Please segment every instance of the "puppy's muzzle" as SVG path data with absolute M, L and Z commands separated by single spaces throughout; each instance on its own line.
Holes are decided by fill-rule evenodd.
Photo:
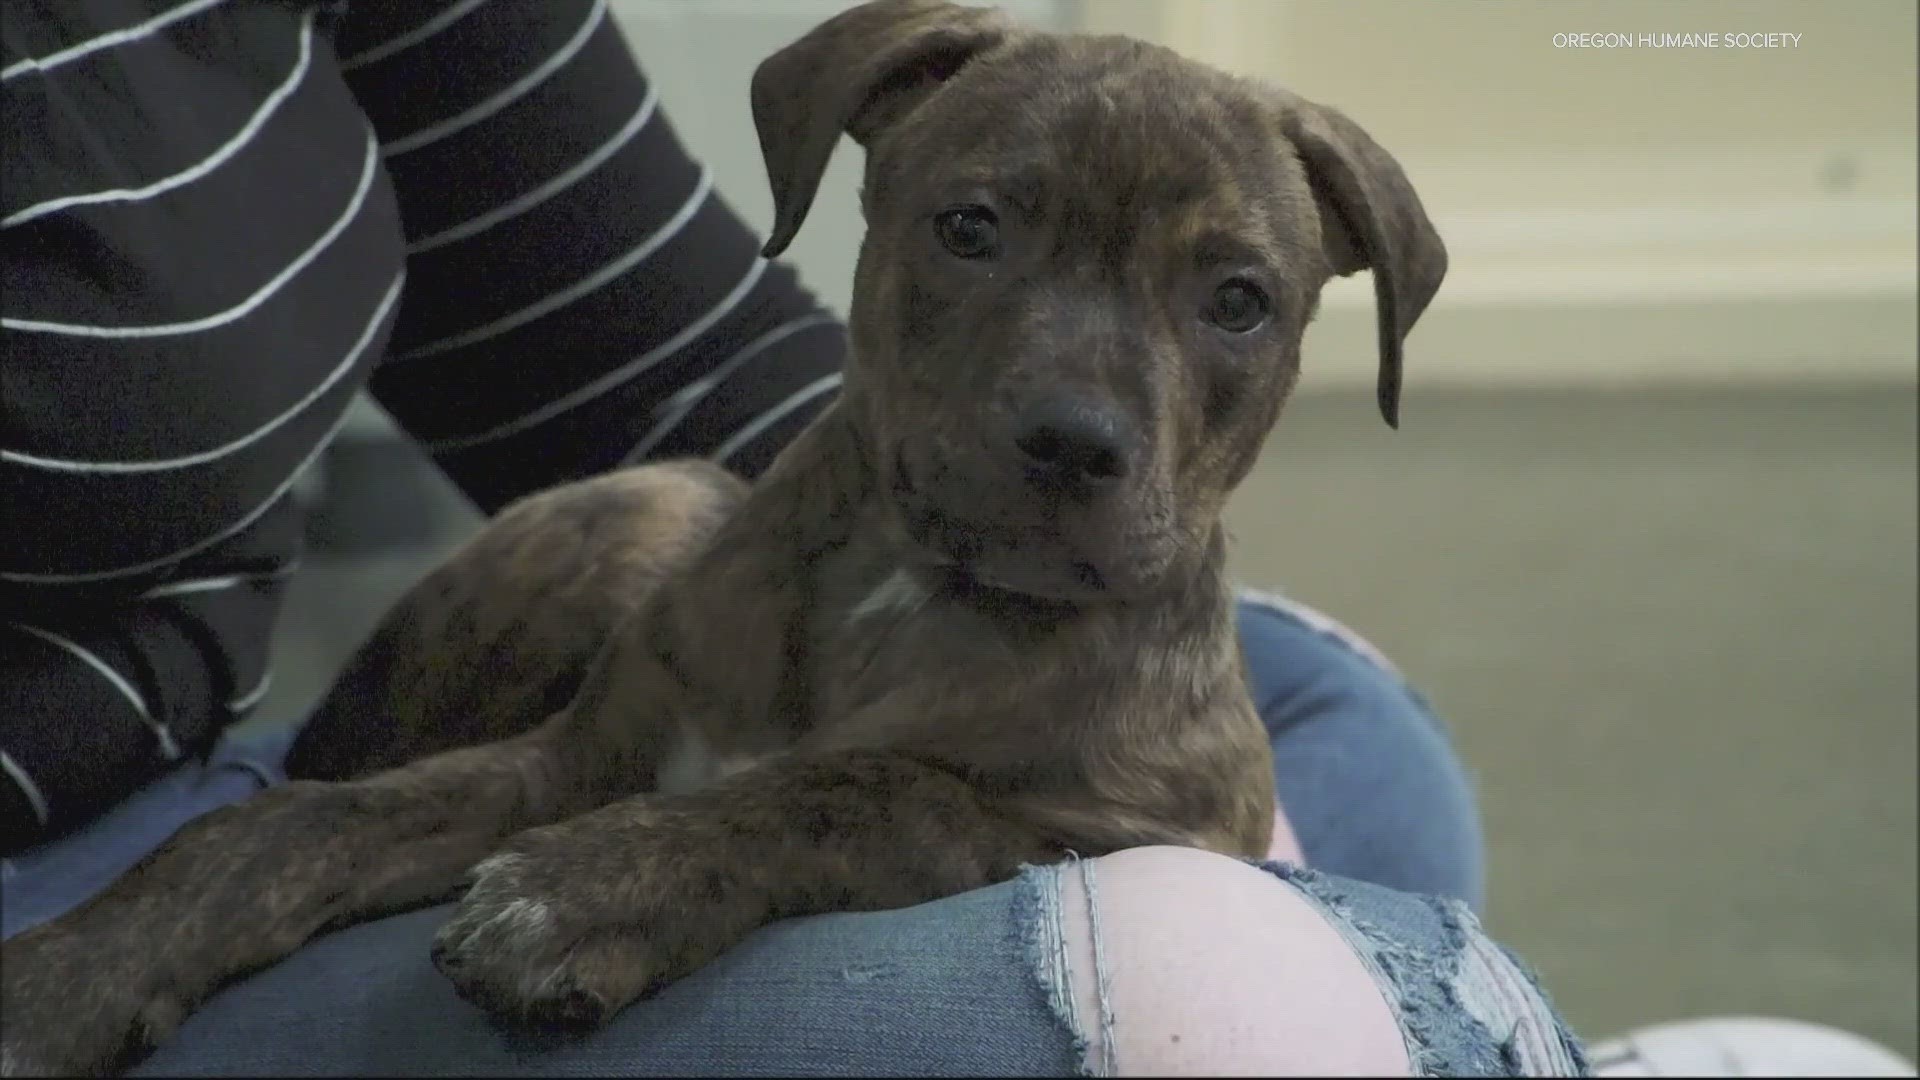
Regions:
M 1011 460 L 1025 489 L 1047 501 L 1066 498 L 1076 502 L 1089 502 L 1110 496 L 1135 470 L 1144 447 L 1138 426 L 1116 406 L 1088 395 L 1055 392 L 1035 397 L 1017 416 L 1009 439 Z
M 969 432 L 957 445 L 913 440 L 899 443 L 893 463 L 892 492 L 900 511 L 898 521 L 908 558 L 1002 592 L 1064 601 L 1102 591 L 1131 578 L 1132 555 L 1121 540 L 1143 478 L 1152 472 L 1142 425 L 1097 387 L 1056 385 L 1022 394 L 985 424 L 954 422 L 954 429 Z

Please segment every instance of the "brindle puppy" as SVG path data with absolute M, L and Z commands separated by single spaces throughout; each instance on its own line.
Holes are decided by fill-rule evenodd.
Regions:
M 91 904 L 4 945 L 4 1071 L 96 1071 L 125 1065 L 223 982 L 278 960 L 322 928 L 430 902 L 470 885 L 433 958 L 469 999 L 506 1019 L 590 1025 L 710 959 L 768 921 L 815 912 L 899 907 L 1006 879 L 1022 864 L 1164 842 L 1253 857 L 1267 847 L 1274 809 L 1268 744 L 1247 694 L 1223 566 L 1222 504 L 1251 466 L 1297 375 L 1302 334 L 1328 278 L 1371 268 L 1378 300 L 1381 410 L 1395 421 L 1402 340 L 1441 283 L 1446 254 L 1400 168 L 1339 113 L 1132 40 L 1021 32 L 990 11 L 925 0 L 882 0 L 835 17 L 760 66 L 751 93 L 778 213 L 769 256 L 791 242 L 843 130 L 867 147 L 865 215 L 844 392 L 748 494 L 715 468 L 685 464 L 648 467 L 542 494 L 514 508 L 406 598 L 364 649 L 294 757 L 303 779 L 195 821 Z

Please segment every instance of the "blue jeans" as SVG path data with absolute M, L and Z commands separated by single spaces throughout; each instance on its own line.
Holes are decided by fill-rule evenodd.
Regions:
M 796 918 L 763 929 L 713 964 L 620 1015 L 603 1031 L 559 1048 L 519 1045 L 459 998 L 428 961 L 428 942 L 448 910 L 434 907 L 324 935 L 278 965 L 217 995 L 141 1067 L 142 1074 L 437 1073 L 546 1075 L 835 1074 L 1075 1074 L 1083 1032 L 1048 987 L 1046 950 L 1035 945 L 1056 913 L 1058 867 L 1032 868 L 999 885 L 899 911 Z M 1323 911 L 1376 976 L 1402 1023 L 1410 1058 L 1423 1073 L 1478 1075 L 1579 1068 L 1578 1046 L 1511 958 L 1481 935 L 1473 912 L 1482 900 L 1482 838 L 1469 784 L 1445 729 L 1417 694 L 1360 641 L 1308 611 L 1267 596 L 1243 601 L 1239 621 L 1255 698 L 1273 739 L 1277 791 L 1312 871 L 1276 864 L 1264 867 Z M 54 916 L 96 891 L 190 817 L 272 783 L 289 735 L 223 747 L 206 767 L 163 780 L 85 832 L 11 859 L 2 884 L 6 936 Z M 1548 1032 L 1528 1058 L 1519 1031 Z

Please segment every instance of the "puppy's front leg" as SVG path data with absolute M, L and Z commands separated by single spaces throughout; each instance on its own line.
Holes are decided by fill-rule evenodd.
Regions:
M 0 948 L 0 1075 L 71 1075 L 113 1072 L 164 1039 L 192 1009 L 220 984 L 281 959 L 320 929 L 427 902 L 458 887 L 468 869 L 507 836 L 599 803 L 573 747 L 587 741 L 564 713 L 540 729 L 504 743 L 452 751 L 391 772 L 345 783 L 293 782 L 198 818 L 93 900 L 58 919 L 26 931 Z
M 634 798 L 570 820 L 523 833 L 475 870 L 475 884 L 434 944 L 434 961 L 470 1001 L 509 1021 L 587 1029 L 627 1004 L 699 967 L 769 921 L 816 912 L 899 908 L 1010 878 L 1022 863 L 1052 861 L 1061 849 L 985 806 L 974 790 L 955 776 L 908 758 L 878 754 L 767 763 L 690 795 Z

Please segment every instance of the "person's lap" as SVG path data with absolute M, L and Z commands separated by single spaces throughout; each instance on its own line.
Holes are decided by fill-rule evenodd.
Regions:
M 445 907 L 412 913 L 326 935 L 274 968 L 215 997 L 133 1075 L 494 1075 L 517 1076 L 855 1075 L 1180 1075 L 1266 1074 L 1577 1075 L 1579 1051 L 1524 971 L 1483 936 L 1463 905 L 1273 863 L 1259 867 L 1190 849 L 1142 848 L 1080 863 L 1028 868 L 1012 881 L 899 911 L 794 918 L 766 927 L 720 958 L 584 1037 L 543 1043 L 499 1029 L 459 997 L 425 958 Z
M 1090 1031 L 1045 972 L 1064 973 L 1038 943 L 1063 924 L 1058 868 L 1032 868 L 1015 881 L 903 910 L 790 920 L 765 928 L 712 965 L 620 1015 L 604 1030 L 566 1045 L 536 1048 L 506 1037 L 456 995 L 428 962 L 428 944 L 445 908 L 388 918 L 325 936 L 275 967 L 218 994 L 141 1068 L 143 1073 L 424 1072 L 560 1074 L 1073 1072 Z M 1457 1000 L 1475 993 L 1447 983 L 1499 951 L 1479 937 L 1468 908 L 1481 900 L 1481 839 L 1469 786 L 1444 730 L 1422 701 L 1360 643 L 1281 601 L 1242 605 L 1241 626 L 1255 697 L 1274 737 L 1277 791 L 1311 871 L 1268 865 L 1277 894 L 1306 900 L 1358 955 L 1391 954 L 1388 1001 Z M 208 773 L 157 788 L 84 834 L 15 860 L 4 886 L 7 935 L 84 898 L 192 814 L 246 796 L 284 748 L 284 737 L 223 748 Z M 1409 1053 L 1425 1066 L 1491 1052 L 1485 1024 L 1467 1024 L 1423 1050 L 1409 1027 Z M 1166 902 L 1162 921 L 1206 925 L 1205 896 Z M 1517 1008 L 1539 1028 L 1551 1012 L 1523 1001 Z
M 1484 901 L 1484 839 L 1470 779 L 1443 721 L 1416 690 L 1363 638 L 1319 612 L 1278 595 L 1245 591 L 1238 621 L 1254 700 L 1273 740 L 1276 792 L 1308 866 L 1337 875 L 1405 891 L 1458 898 L 1478 912 Z

